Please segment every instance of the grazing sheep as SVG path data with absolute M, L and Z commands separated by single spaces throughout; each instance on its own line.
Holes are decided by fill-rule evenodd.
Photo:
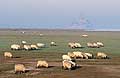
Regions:
M 31 50 L 31 46 L 29 45 L 25 45 L 23 46 L 24 50 Z
M 56 43 L 55 42 L 51 42 L 50 45 L 52 46 L 56 46 Z
M 37 46 L 32 44 L 31 46 L 30 44 L 31 49 L 34 50 L 38 49 L 38 47 Z
M 43 36 L 43 34 L 38 34 L 41 36 Z
M 74 43 L 68 43 L 68 46 L 71 48 L 75 48 Z
M 71 61 L 65 60 L 62 61 L 62 67 L 65 69 L 67 69 L 71 70 L 71 69 L 76 67 L 76 63 Z
M 44 48 L 45 46 L 45 44 L 41 43 L 37 43 L 37 46 L 40 48 Z
M 69 57 L 71 56 L 66 55 L 62 55 L 62 59 L 65 60 L 73 60 Z
M 12 44 L 14 45 L 11 45 L 11 50 L 20 50 L 21 49 L 20 45 L 16 44 Z
M 93 44 L 89 42 L 87 43 L 87 47 L 92 48 L 93 46 Z
M 97 45 L 101 47 L 104 47 L 104 44 L 101 42 L 97 42 Z
M 26 44 L 28 42 L 24 41 L 21 41 L 22 44 Z
M 93 43 L 93 47 L 95 48 L 99 48 L 99 45 L 97 43 Z
M 97 54 L 98 59 L 99 58 L 107 59 L 106 58 L 108 57 L 105 53 L 99 52 Z
M 72 58 L 76 58 L 73 52 L 68 52 L 68 56 Z
M 84 59 L 89 59 L 87 55 L 84 53 L 82 53 Z
M 88 37 L 88 35 L 84 34 L 83 33 L 82 37 Z
M 83 58 L 84 57 L 82 53 L 83 52 L 73 52 L 76 58 Z
M 83 53 L 88 56 L 88 58 L 92 59 L 93 58 L 93 54 L 89 53 Z
M 75 48 L 81 48 L 82 47 L 80 43 L 74 43 Z
M 82 47 L 80 43 L 68 43 L 68 46 L 72 48 L 81 48 Z
M 87 45 L 87 47 L 92 48 L 99 48 L 99 45 L 96 43 L 92 43 L 88 42 Z
M 4 52 L 4 57 L 7 57 L 12 58 L 12 56 L 13 56 L 11 52 Z
M 48 64 L 47 61 L 38 61 L 37 64 L 37 68 L 41 67 L 45 67 L 48 68 Z
M 25 67 L 23 64 L 15 64 L 14 70 L 15 68 L 15 74 L 19 73 L 17 72 L 21 73 L 25 73 L 26 68 Z

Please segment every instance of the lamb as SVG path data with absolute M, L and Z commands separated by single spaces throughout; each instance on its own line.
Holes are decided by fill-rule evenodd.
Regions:
M 62 67 L 65 69 L 67 69 L 71 70 L 71 69 L 76 67 L 76 63 L 71 61 L 65 60 L 62 61 Z
M 15 69 L 15 74 L 19 73 L 17 72 L 21 73 L 25 73 L 26 69 L 24 65 L 22 64 L 15 64 L 14 71 Z
M 48 68 L 48 64 L 47 61 L 38 61 L 37 64 L 37 68 L 41 67 L 45 67 Z
M 4 57 L 7 57 L 12 58 L 13 56 L 11 52 L 4 52 Z
M 73 60 L 69 57 L 71 56 L 66 55 L 62 55 L 62 59 L 65 60 Z
M 20 50 L 21 46 L 20 48 L 20 45 L 16 44 L 12 44 L 14 45 L 11 45 L 11 50 Z

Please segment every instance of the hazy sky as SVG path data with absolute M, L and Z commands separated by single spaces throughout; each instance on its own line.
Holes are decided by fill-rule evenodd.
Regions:
M 71 23 L 79 22 L 80 18 L 84 18 L 88 20 L 91 24 L 91 28 L 103 28 L 101 29 L 109 28 L 109 29 L 113 28 L 120 29 L 120 0 L 0 0 L 0 27 L 6 27 L 27 28 L 36 28 L 34 27 L 43 28 L 63 28 L 71 25 Z

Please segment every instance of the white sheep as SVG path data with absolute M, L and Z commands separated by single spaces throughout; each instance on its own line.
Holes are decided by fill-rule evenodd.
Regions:
M 44 48 L 45 46 L 45 44 L 41 43 L 37 43 L 36 45 L 41 48 Z
M 24 41 L 21 41 L 22 44 L 26 44 L 28 42 Z
M 50 45 L 52 46 L 56 46 L 56 43 L 55 42 L 51 42 Z
M 68 69 L 71 70 L 71 69 L 76 67 L 76 63 L 69 60 L 63 60 L 62 62 L 62 66 L 64 69 Z
M 84 57 L 82 53 L 83 52 L 76 51 L 78 52 L 73 52 L 76 58 L 83 58 Z
M 97 42 L 97 45 L 101 47 L 104 47 L 104 44 L 101 42 Z
M 93 47 L 95 48 L 99 48 L 99 45 L 97 43 L 93 43 Z
M 74 43 L 68 43 L 68 46 L 71 48 L 75 48 L 75 47 Z
M 34 50 L 38 49 L 37 45 L 32 45 L 34 44 L 30 45 L 31 49 Z
M 93 46 L 93 44 L 89 42 L 87 43 L 87 47 L 92 48 Z
M 12 44 L 11 46 L 11 50 L 20 50 L 21 49 L 20 45 L 16 44 Z
M 68 56 L 70 56 L 72 58 L 76 58 L 73 52 L 68 52 Z
M 82 47 L 80 43 L 74 43 L 75 48 L 81 48 Z
M 88 35 L 84 34 L 83 33 L 82 37 L 88 37 Z
M 24 50 L 31 50 L 31 46 L 29 45 L 25 45 L 23 46 Z
M 66 55 L 62 55 L 62 59 L 65 60 L 72 60 L 70 56 Z
M 85 54 L 89 57 L 87 58 L 93 58 L 93 54 L 89 53 L 83 53 Z
M 4 57 L 8 57 L 12 58 L 12 56 L 13 56 L 11 52 L 4 52 Z
M 106 54 L 102 52 L 98 52 L 97 55 L 98 58 L 104 58 L 104 59 L 108 57 L 107 54 Z
M 25 73 L 26 69 L 24 65 L 22 64 L 15 64 L 14 71 L 15 69 L 15 73 L 19 73 L 17 72 L 21 73 Z
M 37 68 L 42 67 L 46 67 L 47 69 L 49 65 L 48 65 L 47 61 L 38 61 L 37 64 Z

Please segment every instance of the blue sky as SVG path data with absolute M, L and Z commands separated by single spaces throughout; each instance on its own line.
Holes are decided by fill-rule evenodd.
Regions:
M 120 0 L 0 0 L 0 28 L 39 28 L 69 28 L 72 24 L 73 23 L 79 22 L 81 18 L 83 18 L 91 23 L 89 27 L 91 28 L 98 29 L 120 29 L 120 9 L 119 11 L 120 5 Z M 73 28 L 82 28 L 84 26 L 73 26 Z M 84 24 L 87 25 L 89 24 Z

